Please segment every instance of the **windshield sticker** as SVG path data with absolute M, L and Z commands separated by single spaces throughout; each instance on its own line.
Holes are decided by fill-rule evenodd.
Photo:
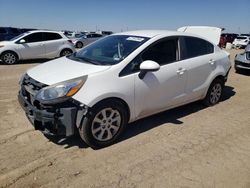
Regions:
M 137 42 L 141 42 L 145 39 L 144 38 L 138 37 L 129 37 L 125 40 L 135 41 Z

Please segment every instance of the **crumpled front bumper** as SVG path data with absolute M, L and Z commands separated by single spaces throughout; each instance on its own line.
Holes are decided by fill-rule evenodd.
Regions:
M 83 117 L 86 113 L 87 111 L 86 106 L 82 107 L 78 101 L 73 101 L 73 99 L 68 101 L 66 101 L 61 104 L 56 104 L 45 108 L 43 107 L 39 109 L 35 105 L 30 103 L 29 101 L 29 97 L 23 95 L 22 91 L 19 91 L 18 96 L 18 100 L 26 115 L 36 130 L 40 130 L 45 134 L 59 135 L 68 136 L 75 134 L 75 131 L 76 127 L 79 127 Z

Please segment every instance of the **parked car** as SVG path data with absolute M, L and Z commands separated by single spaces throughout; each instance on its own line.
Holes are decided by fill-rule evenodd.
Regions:
M 243 35 L 236 37 L 232 44 L 233 44 L 233 47 L 236 48 L 245 48 L 248 44 L 250 40 L 250 37 L 246 36 L 241 36 Z
M 246 47 L 244 52 L 240 54 L 237 54 L 235 58 L 235 67 L 234 65 L 236 72 L 238 72 L 242 69 L 250 70 L 250 44 L 248 44 L 247 47 Z
M 21 88 L 18 95 L 19 101 L 35 128 L 46 132 L 68 136 L 76 134 L 75 129 L 79 131 L 81 138 L 90 146 L 95 148 L 104 147 L 114 143 L 124 130 L 127 123 L 182 105 L 199 100 L 203 100 L 204 104 L 210 106 L 214 105 L 220 101 L 230 68 L 229 54 L 210 42 L 197 35 L 173 31 L 131 31 L 107 36 L 87 46 L 81 50 L 69 56 L 54 60 L 37 66 L 27 71 L 20 81 Z
M 0 41 L 7 41 L 13 38 L 14 37 L 18 36 L 18 35 L 22 33 L 16 28 L 8 27 L 0 27 Z
M 73 43 L 76 48 L 82 48 L 82 47 L 87 45 L 101 38 L 103 35 L 95 33 L 88 33 L 90 34 L 83 35 L 83 34 L 75 38 L 71 38 L 71 39 Z
M 13 64 L 20 60 L 32 59 L 49 58 L 53 58 L 68 55 L 76 51 L 75 50 L 73 43 L 65 36 L 60 32 L 50 31 L 37 30 L 33 31 L 30 31 L 22 34 L 14 38 L 9 41 L 0 42 L 0 59 L 6 64 Z
M 238 34 L 232 33 L 225 33 L 221 34 L 219 46 L 221 47 L 225 47 L 226 45 L 226 43 L 232 43 L 237 36 L 238 38 Z

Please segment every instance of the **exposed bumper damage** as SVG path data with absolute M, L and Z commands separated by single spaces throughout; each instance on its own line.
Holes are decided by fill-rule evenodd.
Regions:
M 44 105 L 34 99 L 34 96 L 27 89 L 28 84 L 24 83 L 21 85 L 21 89 L 18 94 L 18 100 L 21 106 L 25 112 L 29 120 L 35 128 L 37 130 L 41 130 L 44 134 L 57 135 L 70 136 L 75 134 L 75 129 L 80 126 L 82 119 L 86 114 L 88 110 L 88 107 L 72 99 L 59 103 L 51 105 Z M 33 83 L 31 85 L 35 83 L 29 82 L 28 83 Z

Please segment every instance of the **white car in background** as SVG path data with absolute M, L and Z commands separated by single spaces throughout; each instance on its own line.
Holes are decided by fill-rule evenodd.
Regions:
M 89 44 L 94 42 L 102 37 L 103 37 L 103 35 L 96 33 L 89 33 L 87 34 L 82 34 L 77 37 L 73 38 L 69 38 L 71 39 L 73 43 L 76 48 L 81 48 Z
M 241 36 L 236 37 L 233 42 L 232 44 L 234 48 L 244 48 L 248 45 L 250 41 L 250 37 L 249 36 L 245 36 L 239 35 Z
M 235 59 L 235 63 L 234 67 L 236 71 L 237 72 L 241 72 L 239 71 L 243 69 L 248 70 L 250 70 L 250 44 L 248 44 L 247 47 L 246 47 L 244 52 L 236 55 Z
M 0 58 L 4 64 L 13 64 L 20 60 L 33 59 L 53 58 L 68 55 L 76 51 L 72 42 L 72 41 L 67 38 L 63 33 L 59 32 L 43 30 L 37 30 L 33 31 L 30 31 L 22 34 L 14 38 L 9 41 L 4 41 L 0 42 Z
M 115 34 L 105 37 L 87 46 L 74 54 L 39 65 L 27 71 L 20 81 L 21 88 L 18 95 L 20 103 L 35 128 L 47 132 L 69 136 L 75 134 L 75 129 L 79 131 L 81 138 L 90 146 L 95 148 L 108 146 L 116 141 L 126 127 L 127 123 L 182 105 L 195 101 L 203 100 L 204 104 L 211 106 L 216 104 L 220 101 L 230 68 L 229 54 L 222 50 L 218 46 L 199 36 L 184 32 L 153 30 L 134 31 Z M 220 33 L 217 34 L 211 41 L 219 41 Z

